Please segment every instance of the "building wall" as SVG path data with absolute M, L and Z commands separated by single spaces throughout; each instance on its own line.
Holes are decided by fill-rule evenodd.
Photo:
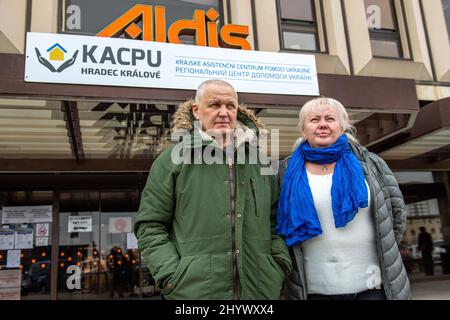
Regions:
M 11 53 L 20 54 L 24 52 L 24 47 L 25 37 L 27 0 L 10 1 L 4 0 L 0 0 L 0 53 Z
M 342 1 L 323 0 L 316 2 L 317 9 L 323 12 L 318 17 L 320 45 L 327 48 L 325 52 L 315 53 L 319 73 L 340 74 L 351 74 L 364 76 L 409 78 L 418 80 L 417 91 L 420 100 L 435 100 L 450 96 L 450 46 L 446 36 L 447 32 L 441 0 L 396 0 L 397 12 L 399 16 L 399 31 L 403 44 L 409 43 L 405 48 L 405 56 L 410 59 L 396 59 L 374 58 L 372 53 L 365 9 L 364 0 L 346 0 Z M 53 0 L 20 0 L 16 1 L 0 0 L 0 53 L 24 53 L 26 27 L 28 22 L 30 31 L 56 33 L 58 29 L 58 10 L 62 10 L 63 1 Z M 259 51 L 281 51 L 278 7 L 277 0 L 230 0 L 223 2 L 225 11 L 222 18 L 231 17 L 229 23 L 248 25 L 250 32 L 248 40 L 254 48 L 257 43 Z M 27 5 L 30 12 L 30 18 L 27 23 Z

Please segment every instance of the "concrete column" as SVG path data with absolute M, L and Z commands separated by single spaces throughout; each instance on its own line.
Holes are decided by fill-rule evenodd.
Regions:
M 26 15 L 27 0 L 17 0 L 13 1 L 7 0 L 0 0 L 0 53 L 8 53 L 19 54 L 24 52 L 24 48 L 26 27 Z
M 364 0 L 344 0 L 344 14 L 346 17 L 348 32 L 349 45 L 352 53 L 351 57 L 353 62 L 354 72 L 355 74 L 359 74 L 369 63 L 373 59 L 372 53 L 366 15 Z
M 447 31 L 446 23 L 441 0 L 421 0 L 423 11 L 424 19 L 427 29 L 427 34 L 429 39 L 436 75 L 438 81 L 446 82 L 450 82 L 450 45 L 449 41 L 445 41 L 445 35 Z
M 259 50 L 264 51 L 271 51 L 276 52 L 280 51 L 279 28 L 277 13 L 277 9 L 276 0 L 259 0 L 255 2 L 255 12 L 258 38 Z
M 57 24 L 58 18 L 58 0 L 33 0 L 32 7 L 31 28 L 31 32 L 57 33 L 58 28 Z
M 231 22 L 233 24 L 244 25 L 249 27 L 249 35 L 247 40 L 250 44 L 253 51 L 255 47 L 254 44 L 254 35 L 253 26 L 252 13 L 251 4 L 250 0 L 230 0 Z

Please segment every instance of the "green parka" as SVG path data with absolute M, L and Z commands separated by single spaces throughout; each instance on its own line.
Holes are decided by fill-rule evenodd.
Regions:
M 284 276 L 291 271 L 291 260 L 283 239 L 274 232 L 279 187 L 275 175 L 261 175 L 261 164 L 238 164 L 234 158 L 234 164 L 229 165 L 224 152 L 208 136 L 193 128 L 192 101 L 188 101 L 179 108 L 175 115 L 174 129 L 187 129 L 189 139 L 165 150 L 153 163 L 142 196 L 135 227 L 139 249 L 157 284 L 163 287 L 162 294 L 165 299 L 279 299 Z M 237 140 L 245 144 L 246 155 L 254 146 L 244 138 L 258 132 L 259 123 L 255 115 L 244 107 L 239 105 L 237 121 L 247 129 Z M 190 155 L 205 151 L 213 154 L 218 153 L 223 157 L 223 164 L 196 164 Z M 192 164 L 173 160 L 173 154 L 189 155 Z

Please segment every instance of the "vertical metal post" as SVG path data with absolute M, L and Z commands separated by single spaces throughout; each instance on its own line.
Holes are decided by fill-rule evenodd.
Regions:
M 52 219 L 52 238 L 51 261 L 51 265 L 50 300 L 57 300 L 58 272 L 59 245 L 60 231 L 59 221 L 60 221 L 59 211 L 60 197 L 60 190 L 54 190 L 53 193 Z
M 143 299 L 142 280 L 143 282 L 142 276 L 143 278 L 142 267 L 142 257 L 140 252 L 138 249 L 138 253 L 139 261 L 136 263 L 139 263 L 139 299 Z
M 97 293 L 99 296 L 101 292 L 100 287 L 101 283 L 100 278 L 102 270 L 101 271 L 102 261 L 102 253 L 101 235 L 102 230 L 101 227 L 101 213 L 100 215 L 101 209 L 101 192 L 99 189 L 98 196 L 98 236 L 99 234 L 98 243 L 98 274 L 97 278 L 98 283 L 97 288 Z M 107 284 L 107 279 L 106 274 L 107 274 L 105 269 L 105 287 Z M 105 265 L 107 269 L 107 264 L 105 264 Z

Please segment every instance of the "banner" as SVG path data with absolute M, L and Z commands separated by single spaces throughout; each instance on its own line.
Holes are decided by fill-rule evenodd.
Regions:
M 319 92 L 317 74 L 314 55 L 228 49 L 124 39 L 60 34 L 27 33 L 25 81 L 32 82 L 135 87 L 195 90 L 200 83 L 207 79 L 221 79 L 230 82 L 238 92 L 318 96 Z

